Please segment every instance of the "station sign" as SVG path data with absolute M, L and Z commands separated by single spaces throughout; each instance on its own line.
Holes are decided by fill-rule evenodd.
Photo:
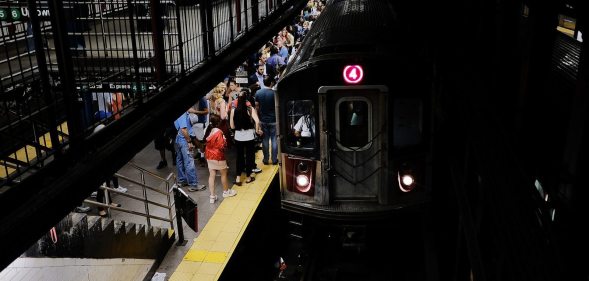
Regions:
M 127 91 L 136 93 L 137 92 L 146 92 L 149 90 L 154 90 L 158 88 L 155 85 L 143 83 L 139 83 L 139 85 L 136 83 L 114 82 L 104 82 L 102 83 L 96 83 L 86 84 L 79 86 L 78 85 L 79 89 L 99 90 L 103 91 L 106 90 Z
M 0 7 L 0 21 L 25 21 L 29 19 L 30 10 L 25 6 L 23 7 Z M 49 9 L 45 8 L 41 9 L 37 9 L 37 14 L 41 20 L 49 20 Z

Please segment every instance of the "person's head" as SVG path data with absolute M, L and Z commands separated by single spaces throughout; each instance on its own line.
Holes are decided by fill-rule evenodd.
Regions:
M 246 102 L 248 97 L 250 93 L 250 89 L 246 88 L 242 89 L 238 95 L 237 109 L 245 108 L 247 106 Z
M 237 88 L 237 84 L 235 80 L 236 79 L 230 79 L 228 82 L 228 88 L 229 92 L 232 92 L 236 90 Z
M 279 51 L 277 47 L 273 45 L 270 49 L 270 54 L 273 55 L 278 54 L 278 50 Z
M 264 86 L 268 87 L 269 88 L 273 86 L 275 82 L 275 79 L 274 78 L 270 76 L 266 76 L 263 81 L 264 82 Z
M 220 98 L 222 98 L 225 93 L 226 85 L 225 83 L 221 82 L 214 88 L 210 99 L 214 101 Z
M 216 128 L 218 127 L 221 120 L 220 121 L 220 116 L 215 114 L 211 114 L 209 117 L 209 123 L 212 128 Z
M 264 67 L 266 67 L 262 64 L 259 64 L 257 67 L 257 73 L 261 75 L 265 74 L 264 73 Z

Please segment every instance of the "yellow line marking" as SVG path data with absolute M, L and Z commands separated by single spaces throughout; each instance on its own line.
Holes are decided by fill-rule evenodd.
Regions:
M 278 166 L 273 165 L 267 166 L 261 163 L 262 152 L 258 152 L 256 156 L 258 167 L 262 167 L 263 172 L 258 174 L 254 182 L 240 186 L 232 186 L 238 192 L 235 197 L 225 198 L 221 203 L 197 237 L 176 271 L 171 275 L 170 280 L 218 280 L 246 229 L 269 186 L 271 181 L 278 171 Z M 198 269 L 193 268 L 189 271 L 195 274 L 187 274 L 187 266 L 196 267 L 198 262 Z

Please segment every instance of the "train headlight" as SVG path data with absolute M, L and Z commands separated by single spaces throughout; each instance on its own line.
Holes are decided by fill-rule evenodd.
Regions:
M 398 181 L 400 190 L 404 192 L 409 192 L 413 190 L 415 186 L 415 180 L 412 174 L 408 172 L 403 172 L 399 171 L 398 174 Z
M 309 183 L 310 183 L 309 178 L 305 175 L 298 175 L 296 178 L 296 182 L 297 186 L 300 191 L 305 192 L 309 190 L 301 190 L 301 188 L 310 188 Z

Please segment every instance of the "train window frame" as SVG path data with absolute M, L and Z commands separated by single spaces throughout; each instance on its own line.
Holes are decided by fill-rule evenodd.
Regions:
M 361 101 L 366 103 L 367 109 L 367 114 L 369 114 L 365 117 L 367 120 L 367 137 L 365 146 L 349 147 L 345 146 L 340 143 L 340 141 L 336 141 L 337 147 L 343 151 L 363 151 L 368 149 L 372 146 L 373 130 L 373 119 L 372 102 L 368 98 L 361 96 L 347 96 L 339 98 L 335 104 L 336 111 L 334 112 L 335 116 L 335 128 L 337 128 L 335 131 L 337 140 L 341 140 L 341 133 L 340 126 L 342 121 L 340 117 L 341 115 L 339 109 L 342 103 L 347 102 Z
M 318 148 L 319 144 L 317 137 L 318 137 L 317 131 L 318 127 L 317 120 L 317 111 L 314 109 L 318 107 L 315 100 L 309 99 L 290 99 L 286 101 L 286 105 L 287 111 L 285 115 L 286 121 L 287 126 L 286 139 L 285 145 L 290 149 L 301 151 L 312 151 Z M 310 138 L 310 142 L 303 146 L 299 141 L 306 138 L 302 136 L 298 137 L 294 135 L 294 127 L 300 118 L 307 114 L 301 112 L 293 113 L 291 112 L 291 108 L 296 107 L 304 109 L 305 105 L 312 105 L 311 113 L 306 113 L 312 115 L 314 129 Z M 292 116 L 295 119 L 293 123 L 289 120 Z M 297 102 L 303 105 L 296 106 Z

